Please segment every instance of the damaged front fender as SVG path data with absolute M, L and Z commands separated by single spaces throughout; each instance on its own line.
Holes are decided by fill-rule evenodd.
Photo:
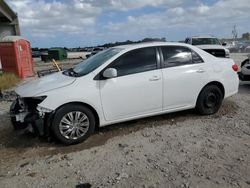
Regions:
M 43 97 L 23 98 L 17 98 L 12 104 L 10 110 L 10 114 L 12 123 L 14 127 L 14 129 L 27 129 L 32 132 L 36 132 L 41 136 L 45 135 L 46 125 L 46 120 L 45 122 L 46 116 L 48 116 L 51 112 L 52 114 L 52 110 L 44 108 L 38 105 L 47 97 L 45 96 L 41 96 Z

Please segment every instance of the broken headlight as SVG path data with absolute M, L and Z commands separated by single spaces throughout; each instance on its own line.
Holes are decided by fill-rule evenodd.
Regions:
M 35 111 L 38 105 L 39 104 L 48 96 L 40 96 L 38 97 L 30 97 L 20 98 L 19 97 L 18 102 L 20 106 L 28 109 L 28 111 Z
M 37 109 L 39 112 L 48 113 L 52 112 L 52 110 L 44 107 L 42 107 L 38 105 L 37 108 Z

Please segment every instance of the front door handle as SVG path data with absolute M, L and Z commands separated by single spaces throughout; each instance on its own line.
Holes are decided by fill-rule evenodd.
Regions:
M 151 81 L 157 81 L 161 79 L 159 76 L 153 76 L 148 80 Z
M 204 73 L 206 71 L 204 69 L 200 69 L 195 72 L 199 73 Z

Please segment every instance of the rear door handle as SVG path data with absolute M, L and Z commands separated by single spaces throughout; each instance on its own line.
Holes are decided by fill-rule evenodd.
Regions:
M 200 69 L 195 72 L 199 73 L 204 73 L 206 71 L 204 69 Z
M 157 81 L 161 79 L 159 76 L 153 76 L 148 80 L 151 81 Z

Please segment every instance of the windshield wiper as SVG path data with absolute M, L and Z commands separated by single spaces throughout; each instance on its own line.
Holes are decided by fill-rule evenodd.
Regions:
M 78 75 L 78 73 L 73 70 L 75 69 L 71 68 L 63 72 L 65 74 L 69 76 L 77 77 Z

